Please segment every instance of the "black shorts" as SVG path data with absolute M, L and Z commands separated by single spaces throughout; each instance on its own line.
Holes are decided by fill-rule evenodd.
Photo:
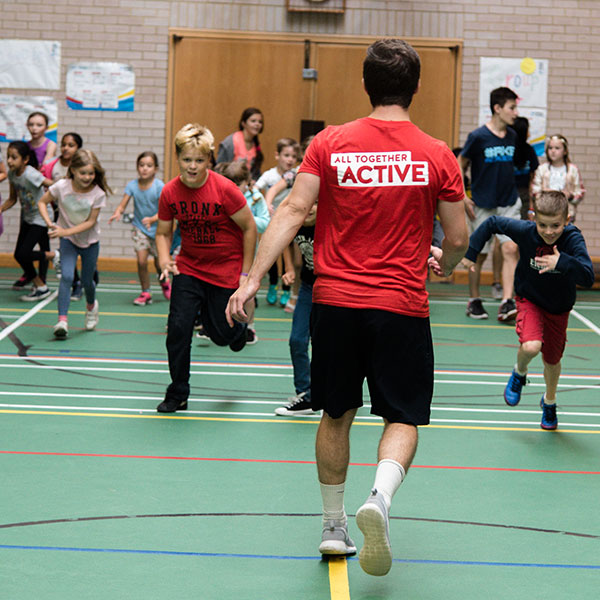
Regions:
M 363 382 L 366 377 L 371 399 L 371 413 L 383 417 L 389 421 L 417 425 L 429 424 L 431 402 L 433 393 L 433 349 L 429 319 L 407 316 L 382 310 L 348 308 L 314 303 L 311 317 L 312 352 L 311 375 L 311 399 L 313 410 L 323 409 L 331 418 L 339 418 L 348 410 L 363 406 Z

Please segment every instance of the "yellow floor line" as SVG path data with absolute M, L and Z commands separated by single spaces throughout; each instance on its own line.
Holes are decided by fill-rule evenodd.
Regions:
M 328 559 L 329 570 L 330 592 L 331 600 L 350 600 L 350 595 L 347 568 L 347 562 L 345 557 L 334 557 Z
M 75 416 L 121 418 L 154 419 L 173 419 L 207 421 L 258 423 L 267 423 L 284 425 L 291 424 L 318 425 L 319 420 L 283 419 L 272 419 L 221 417 L 190 416 L 179 414 L 127 414 L 60 411 L 32 410 L 0 409 L 0 414 L 48 415 L 61 416 Z M 501 431 L 533 432 L 547 435 L 563 433 L 592 434 L 600 434 L 600 430 L 581 430 L 559 429 L 555 432 L 547 432 L 539 428 L 511 427 L 474 426 L 458 425 L 428 425 L 421 427 L 429 429 L 446 429 L 469 430 Z M 353 426 L 382 427 L 382 422 L 363 422 L 355 421 Z

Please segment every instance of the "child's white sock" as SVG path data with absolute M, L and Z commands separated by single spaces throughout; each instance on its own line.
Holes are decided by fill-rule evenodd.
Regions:
M 382 494 L 389 510 L 391 503 L 393 497 L 405 477 L 405 471 L 401 464 L 391 459 L 383 459 L 378 464 L 375 479 L 374 488 Z
M 342 520 L 346 518 L 346 514 L 344 508 L 344 493 L 345 481 L 344 483 L 332 485 L 320 483 L 323 506 L 323 520 L 325 521 L 333 519 L 338 520 Z
M 523 376 L 527 375 L 528 372 L 527 369 L 523 372 L 521 372 L 518 368 L 517 364 L 515 364 L 514 369 L 517 374 L 521 376 Z
M 548 405 L 552 405 L 556 404 L 556 398 L 552 400 L 547 399 L 546 395 L 544 394 L 543 400 L 544 404 Z

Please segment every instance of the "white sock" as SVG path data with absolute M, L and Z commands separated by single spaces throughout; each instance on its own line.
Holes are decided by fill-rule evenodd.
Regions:
M 517 374 L 521 376 L 523 376 L 527 375 L 528 371 L 526 370 L 523 372 L 519 371 L 517 364 L 515 364 L 514 369 Z
M 45 285 L 39 286 L 36 289 L 43 292 L 47 291 L 47 285 L 43 284 Z
M 320 483 L 321 493 L 323 505 L 323 520 L 325 521 L 333 519 L 338 520 L 342 520 L 346 518 L 346 514 L 344 508 L 344 495 L 345 481 L 344 483 L 332 485 Z
M 544 404 L 548 405 L 552 405 L 556 404 L 556 399 L 552 400 L 549 400 L 547 399 L 545 393 L 543 399 Z
M 391 503 L 393 497 L 405 477 L 405 471 L 401 464 L 391 459 L 383 459 L 378 464 L 376 473 L 375 482 L 373 487 L 382 494 L 389 510 Z

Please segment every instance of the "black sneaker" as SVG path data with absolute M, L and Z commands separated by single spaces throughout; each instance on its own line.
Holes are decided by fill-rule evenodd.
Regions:
M 482 302 L 480 298 L 475 298 L 477 299 L 470 300 L 467 306 L 466 315 L 474 319 L 488 319 L 488 314 L 484 308 Z
M 163 413 L 170 413 L 175 412 L 178 410 L 187 410 L 188 406 L 187 400 L 181 401 L 176 399 L 172 399 L 165 398 L 157 407 L 156 411 Z
M 316 414 L 320 411 L 314 411 L 311 406 L 310 398 L 305 398 L 307 393 L 308 392 L 303 392 L 288 399 L 288 403 L 284 406 L 275 409 L 275 415 L 285 416 L 304 415 Z
M 247 342 L 247 325 L 244 323 L 244 327 L 241 333 L 229 346 L 232 351 L 237 352 L 241 351 L 245 346 Z
M 498 313 L 498 321 L 505 322 L 510 321 L 515 319 L 517 314 L 517 309 L 515 301 L 512 299 L 507 299 L 501 303 Z
M 255 330 L 249 327 L 247 328 L 246 337 L 246 344 L 248 345 L 252 345 L 257 343 L 258 339 Z
M 23 295 L 19 298 L 23 301 L 28 302 L 36 302 L 42 300 L 50 295 L 51 292 L 47 286 L 45 289 L 34 287 L 29 294 Z
M 24 274 L 20 278 L 13 283 L 12 289 L 18 291 L 22 291 L 30 282 L 31 284 L 32 279 L 27 278 Z

